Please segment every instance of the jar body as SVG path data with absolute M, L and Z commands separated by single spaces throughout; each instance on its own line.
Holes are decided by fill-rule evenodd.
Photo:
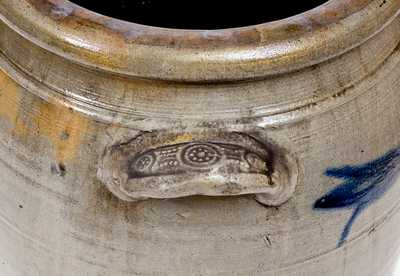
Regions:
M 307 91 L 290 99 L 285 93 L 298 89 L 316 91 L 315 102 L 272 115 L 234 120 L 221 118 L 215 120 L 205 117 L 197 121 L 190 118 L 164 120 L 156 117 L 140 122 L 134 127 L 126 121 L 113 122 L 102 120 L 68 102 L 40 93 L 44 88 L 27 77 L 45 72 L 44 81 L 61 70 L 65 76 L 74 75 L 74 67 L 38 68 L 35 54 L 25 61 L 33 70 L 22 70 L 10 62 L 24 53 L 11 53 L 11 48 L 2 43 L 0 82 L 0 171 L 3 189 L 0 195 L 0 271 L 10 276 L 35 275 L 67 276 L 81 274 L 90 276 L 109 275 L 121 276 L 136 275 L 272 275 L 276 276 L 325 275 L 388 275 L 396 260 L 400 244 L 400 214 L 399 209 L 400 181 L 397 177 L 397 150 L 400 145 L 400 95 L 400 32 L 400 19 L 396 18 L 376 35 L 353 49 L 328 61 L 300 71 L 288 73 L 280 79 L 255 80 L 249 84 L 229 85 L 223 89 L 263 90 L 275 87 L 282 95 L 265 96 L 265 103 L 287 101 L 308 96 Z M 126 202 L 114 196 L 98 178 L 98 166 L 106 148 L 118 141 L 126 142 L 139 135 L 164 129 L 190 134 L 193 125 L 205 132 L 219 128 L 226 132 L 256 133 L 258 139 L 274 139 L 294 155 L 299 162 L 299 177 L 295 192 L 287 202 L 277 207 L 270 207 L 257 203 L 251 195 L 232 197 L 212 197 L 196 196 L 162 200 L 153 199 L 135 202 Z M 351 204 L 324 205 L 321 199 L 328 200 L 336 188 L 348 184 L 350 193 L 338 198 Z M 98 81 L 92 90 L 121 84 L 111 76 L 110 84 Z M 4 23 L 0 29 L 5 35 L 13 32 Z M 367 174 L 357 178 L 364 168 L 370 169 Z M 388 183 L 385 188 L 373 190 L 382 183 Z M 388 172 L 370 176 L 372 171 Z M 204 101 L 205 110 L 212 107 Z M 53 62 L 50 53 L 47 62 Z

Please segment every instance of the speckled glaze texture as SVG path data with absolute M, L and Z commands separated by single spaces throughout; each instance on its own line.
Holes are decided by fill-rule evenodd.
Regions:
M 134 275 L 163 276 L 363 276 L 390 275 L 400 247 L 400 156 L 400 0 L 331 0 L 321 6 L 291 18 L 249 27 L 219 30 L 178 30 L 150 27 L 122 21 L 94 13 L 65 0 L 0 0 L 0 276 L 130 276 Z

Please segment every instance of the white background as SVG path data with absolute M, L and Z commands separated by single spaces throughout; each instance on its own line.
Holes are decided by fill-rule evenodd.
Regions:
M 400 259 L 397 264 L 397 265 L 394 276 L 400 276 Z

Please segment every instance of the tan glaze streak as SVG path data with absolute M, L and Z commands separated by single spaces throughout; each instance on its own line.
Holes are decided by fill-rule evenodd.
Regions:
M 53 145 L 58 162 L 62 162 L 63 163 L 74 159 L 77 155 L 82 141 L 87 131 L 89 123 L 88 119 L 80 114 L 75 112 L 67 107 L 48 102 L 40 101 L 39 106 L 39 112 L 33 119 L 34 124 L 37 127 L 39 135 L 47 138 Z
M 89 121 L 87 118 L 60 104 L 48 102 L 38 99 L 33 104 L 31 109 L 24 112 L 22 106 L 20 88 L 15 82 L 2 71 L 0 71 L 0 118 L 4 118 L 14 125 L 12 134 L 27 142 L 34 136 L 38 136 L 46 139 L 50 141 L 55 152 L 55 157 L 60 164 L 74 159 L 77 155 L 82 141 L 88 129 Z
M 15 126 L 13 132 L 13 133 L 23 133 L 25 128 L 23 123 L 19 117 L 19 108 L 21 99 L 21 95 L 19 91 L 19 87 L 9 76 L 4 73 L 4 71 L 0 70 L 0 118 L 4 119 L 8 121 Z
M 182 134 L 176 137 L 176 139 L 170 143 L 167 144 L 173 144 L 171 145 L 178 144 L 192 141 L 194 138 L 192 134 L 188 133 L 184 134 Z
M 76 30 L 85 30 L 84 37 L 82 38 L 78 35 L 75 37 L 71 37 L 72 40 L 77 42 L 78 47 L 76 50 L 78 55 L 81 55 L 95 62 L 99 62 L 108 66 L 113 67 L 123 62 L 125 57 L 123 55 L 111 57 L 110 53 L 113 52 L 128 54 L 128 47 L 125 42 L 125 38 L 120 34 L 113 31 L 106 27 L 101 23 L 85 20 L 78 16 L 74 16 L 74 13 L 62 19 L 63 23 Z M 89 46 L 86 44 L 85 37 L 90 37 L 95 43 Z M 103 41 L 111 41 L 106 46 Z M 83 11 L 77 13 L 84 13 L 86 12 Z M 79 44 L 80 39 L 81 43 Z

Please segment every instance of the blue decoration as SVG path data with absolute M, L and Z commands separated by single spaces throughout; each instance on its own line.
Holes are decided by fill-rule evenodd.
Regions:
M 345 166 L 337 168 L 329 168 L 325 173 L 326 176 L 343 179 L 343 183 L 332 190 L 315 202 L 314 209 L 325 209 L 329 210 L 343 208 L 353 209 L 353 213 L 344 228 L 338 243 L 338 247 L 342 246 L 346 241 L 352 226 L 359 215 L 371 204 L 378 199 L 394 184 L 399 172 L 400 152 L 400 147 L 388 152 L 383 156 L 373 161 L 361 165 L 353 166 Z

